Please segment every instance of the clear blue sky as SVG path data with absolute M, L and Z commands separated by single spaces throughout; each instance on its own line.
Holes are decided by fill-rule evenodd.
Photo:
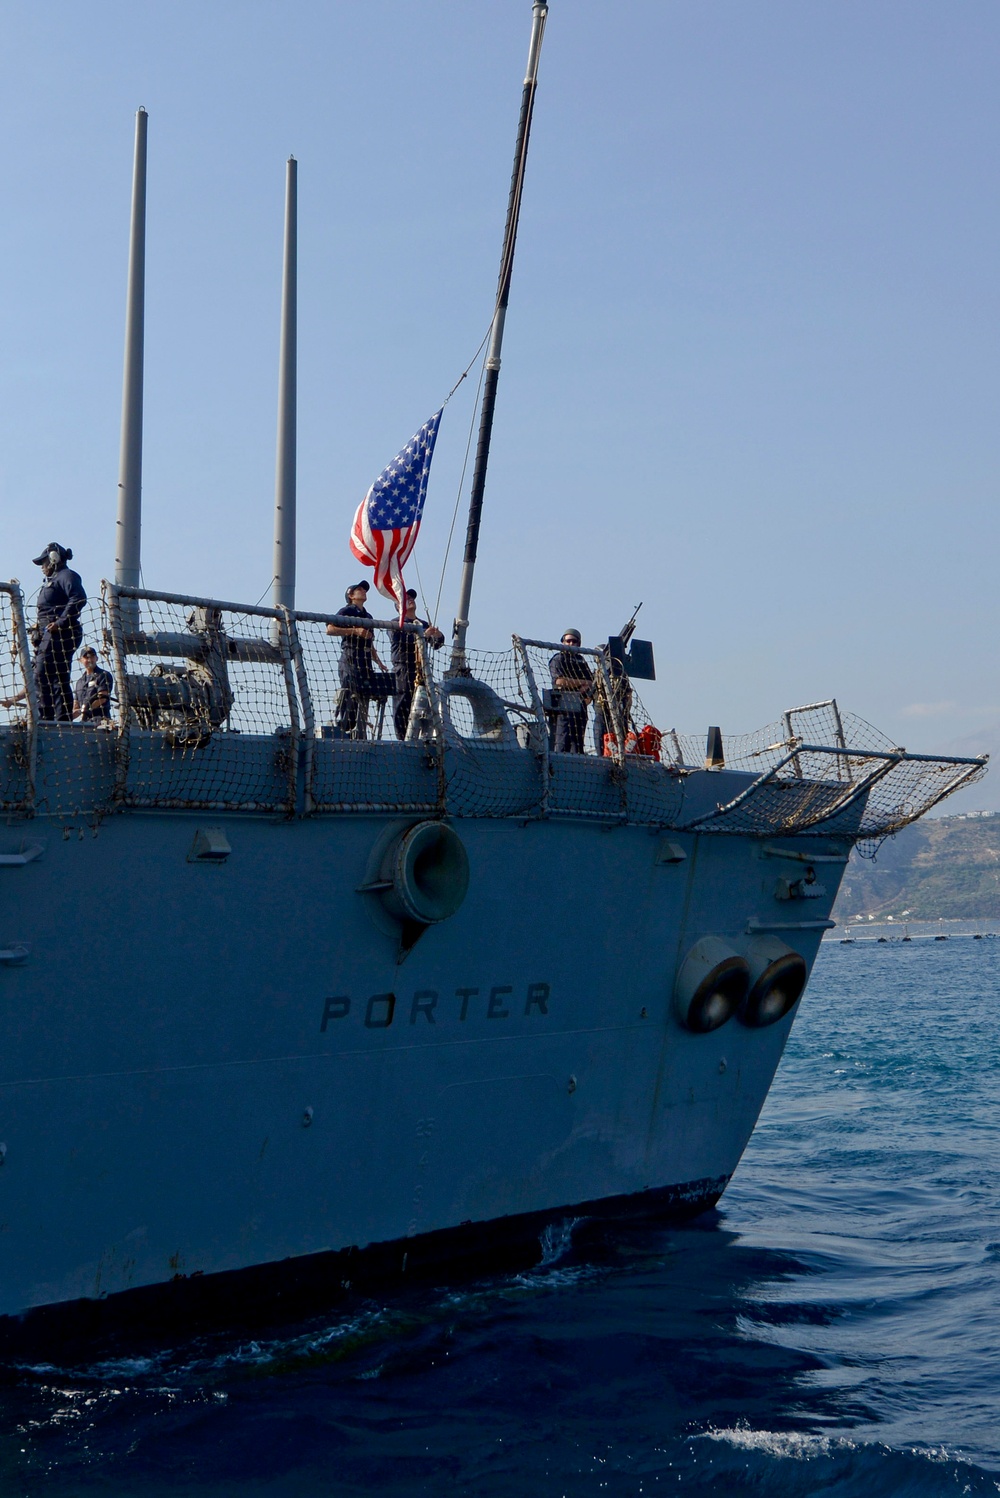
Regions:
M 553 0 L 542 64 L 473 615 L 472 644 L 501 645 L 513 629 L 551 637 L 573 622 L 594 640 L 620 624 L 640 598 L 661 678 L 645 696 L 663 725 L 749 730 L 793 704 L 833 694 L 913 749 L 974 735 L 1000 719 L 994 664 L 997 627 L 1000 351 L 1000 9 L 994 0 L 757 0 Z M 36 580 L 29 559 L 51 537 L 71 545 L 92 588 L 112 565 L 133 113 L 150 110 L 144 573 L 148 585 L 257 600 L 270 577 L 282 195 L 285 156 L 300 160 L 299 604 L 332 608 L 359 567 L 346 550 L 350 516 L 368 484 L 438 404 L 476 348 L 490 315 L 530 21 L 530 0 L 233 3 L 3 2 L 0 71 L 0 471 L 4 575 Z M 469 383 L 445 413 L 418 554 L 424 586 L 434 594 L 471 413 Z M 441 615 L 448 628 L 458 574 L 452 565 Z

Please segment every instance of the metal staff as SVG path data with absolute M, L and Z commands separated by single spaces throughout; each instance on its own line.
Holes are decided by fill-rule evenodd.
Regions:
M 283 274 L 279 368 L 278 424 L 277 432 L 273 584 L 273 607 L 294 609 L 296 573 L 296 398 L 297 354 L 297 164 L 294 157 L 289 157 L 286 166 L 286 183 Z
M 453 643 L 449 674 L 466 674 L 465 653 L 474 572 L 477 555 L 483 501 L 501 358 L 501 351 L 523 186 L 540 51 L 548 9 L 547 0 L 534 0 L 528 62 L 523 90 L 496 301 L 488 352 L 476 458 L 470 498 L 466 544 L 459 598 L 453 632 Z
M 148 115 L 141 107 L 136 118 L 126 318 L 120 460 L 115 558 L 115 580 L 117 584 L 136 587 L 140 584 L 141 502 L 143 402 L 146 172 Z

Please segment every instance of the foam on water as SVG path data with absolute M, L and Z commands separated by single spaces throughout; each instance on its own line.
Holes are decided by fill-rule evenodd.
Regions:
M 566 1220 L 546 1230 L 534 1271 L 349 1303 L 331 1314 L 252 1337 L 240 1331 L 153 1349 L 121 1346 L 81 1368 L 42 1363 L 8 1369 L 0 1391 L 0 1489 L 3 1493 L 240 1496 L 463 1494 L 521 1498 L 669 1492 L 870 1495 L 1000 1493 L 1000 1086 L 1000 943 L 826 946 L 757 1132 L 719 1210 L 683 1228 Z

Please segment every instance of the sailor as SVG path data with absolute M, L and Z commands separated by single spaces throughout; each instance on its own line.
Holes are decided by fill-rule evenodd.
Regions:
M 346 737 L 365 738 L 369 699 L 373 696 L 389 696 L 395 680 L 385 673 L 385 668 L 375 649 L 373 629 L 365 625 L 343 626 L 330 623 L 326 628 L 326 634 L 343 638 L 339 667 L 339 677 L 342 688 L 336 716 L 336 725 Z M 345 594 L 346 606 L 339 611 L 341 615 L 367 620 L 373 617 L 365 607 L 370 586 L 365 580 L 347 588 Z
M 74 694 L 73 717 L 83 722 L 107 722 L 111 716 L 110 703 L 113 681 L 111 673 L 98 665 L 97 651 L 91 646 L 86 646 L 78 656 L 84 670 L 75 685 Z
M 393 716 L 397 739 L 405 740 L 414 693 L 417 683 L 420 655 L 417 635 L 397 628 L 391 635 L 391 658 L 395 683 L 394 707 Z M 440 630 L 416 615 L 416 590 L 411 588 L 406 591 L 405 623 L 422 625 L 425 640 L 432 648 L 438 649 L 444 644 L 444 635 Z
M 557 692 L 578 694 L 581 706 L 575 710 L 553 712 L 550 731 L 550 745 L 554 752 L 583 753 L 587 718 L 587 704 L 593 692 L 593 675 L 584 658 L 576 653 L 573 647 L 579 648 L 582 642 L 579 630 L 567 629 L 560 640 L 565 648 L 552 657 L 548 665 L 553 686 Z
M 50 721 L 71 721 L 73 700 L 70 682 L 73 654 L 83 638 L 79 615 L 88 600 L 80 576 L 66 565 L 73 555 L 72 550 L 52 541 L 33 562 L 42 568 L 44 580 L 37 599 L 37 620 L 31 631 L 34 648 L 33 673 L 39 718 Z M 16 698 L 7 699 L 0 705 L 9 707 L 26 696 L 23 690 Z

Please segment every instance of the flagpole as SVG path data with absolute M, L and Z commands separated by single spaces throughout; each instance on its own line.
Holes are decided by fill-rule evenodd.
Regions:
M 141 584 L 141 499 L 142 477 L 144 329 L 147 131 L 148 117 L 144 107 L 136 113 L 127 290 L 120 456 L 115 554 L 115 584 L 137 587 Z M 122 607 L 129 617 L 129 625 L 138 628 L 138 605 L 133 599 Z
M 297 364 L 297 164 L 294 157 L 289 157 L 286 164 L 283 274 L 279 360 L 279 380 L 274 529 L 274 553 L 272 594 L 274 607 L 294 609 L 296 572 L 296 386 Z
M 503 335 L 510 285 L 540 53 L 549 0 L 534 0 L 531 36 L 508 205 L 496 304 L 490 336 L 476 457 L 470 499 L 465 552 L 457 611 L 453 629 L 453 643 L 448 675 L 467 674 L 465 654 L 471 599 L 500 366 Z

